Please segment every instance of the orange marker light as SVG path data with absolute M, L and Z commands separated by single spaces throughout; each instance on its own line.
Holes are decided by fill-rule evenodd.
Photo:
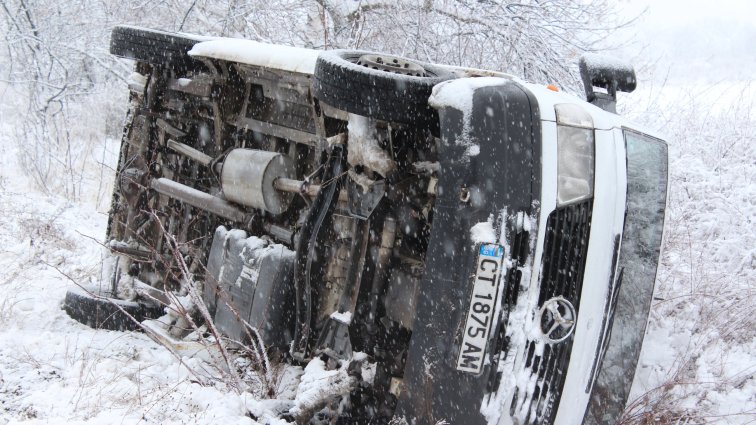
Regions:
M 559 89 L 554 85 L 550 84 L 545 87 L 550 90 L 555 92 L 559 92 Z

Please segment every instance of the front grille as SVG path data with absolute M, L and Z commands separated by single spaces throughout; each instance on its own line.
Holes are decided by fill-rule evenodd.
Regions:
M 560 296 L 569 301 L 578 314 L 591 222 L 592 200 L 561 208 L 551 213 L 548 219 L 546 230 L 538 305 L 540 309 L 546 301 Z M 552 424 L 559 405 L 570 357 L 574 333 L 564 341 L 552 344 L 544 344 L 542 354 L 537 354 L 537 341 L 530 341 L 526 349 L 526 361 L 525 366 L 530 376 L 528 388 L 516 387 L 509 414 L 519 417 L 524 424 Z

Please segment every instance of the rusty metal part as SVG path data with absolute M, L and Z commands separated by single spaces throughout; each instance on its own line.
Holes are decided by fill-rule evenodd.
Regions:
M 350 256 L 351 262 L 347 277 L 347 286 L 342 294 L 338 308 L 339 313 L 349 312 L 354 314 L 358 295 L 366 258 L 367 247 L 370 237 L 370 220 L 355 219 L 353 225 L 353 237 L 350 252 Z
M 176 199 L 200 209 L 204 210 L 236 222 L 245 222 L 249 221 L 250 215 L 238 207 L 223 199 L 171 180 L 166 178 L 159 178 L 152 181 L 151 186 L 157 192 Z
M 387 217 L 384 221 L 380 244 L 378 251 L 376 262 L 376 270 L 373 278 L 369 302 L 370 306 L 368 322 L 368 330 L 372 337 L 377 330 L 375 323 L 381 297 L 383 296 L 388 279 L 390 262 L 392 256 L 396 238 L 397 222 L 393 217 Z
M 274 181 L 273 186 L 275 189 L 285 192 L 295 193 L 312 198 L 314 198 L 318 194 L 322 187 L 322 185 L 316 184 L 312 184 L 306 181 L 286 178 L 279 178 Z M 338 199 L 341 202 L 346 202 L 348 198 L 347 191 L 340 191 Z
M 293 246 L 294 231 L 285 227 L 270 223 L 265 223 L 264 226 L 265 231 L 275 238 L 280 241 L 288 244 Z
M 144 170 L 132 167 L 122 170 L 118 175 L 117 182 L 120 193 L 126 200 L 130 206 L 135 206 L 140 196 L 144 189 L 144 184 L 146 173 Z
M 174 151 L 195 161 L 205 166 L 209 166 L 214 158 L 192 147 L 182 143 L 176 141 L 170 138 L 167 143 L 167 147 Z
M 292 141 L 314 147 L 319 146 L 318 138 L 315 134 L 270 123 L 243 116 L 238 116 L 236 120 L 228 123 L 242 129 L 249 130 Z
M 282 177 L 275 180 L 273 184 L 274 188 L 281 191 L 300 194 L 311 197 L 315 197 L 320 190 L 320 185 L 314 184 L 310 184 L 305 181 L 286 178 Z
M 209 98 L 212 94 L 214 79 L 212 75 L 198 75 L 192 78 L 181 78 L 168 80 L 167 87 L 170 90 L 177 91 L 200 97 Z
M 108 247 L 114 252 L 125 255 L 130 258 L 135 259 L 143 260 L 152 258 L 154 254 L 153 252 L 136 248 L 129 247 L 124 244 L 117 244 L 111 243 Z
M 170 124 L 162 118 L 157 118 L 155 122 L 156 126 L 167 134 L 176 138 L 186 137 L 186 133 Z

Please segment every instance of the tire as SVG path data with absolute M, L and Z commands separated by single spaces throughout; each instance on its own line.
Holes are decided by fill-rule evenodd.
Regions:
M 157 318 L 164 315 L 164 307 L 150 303 L 126 301 L 108 297 L 106 293 L 94 289 L 90 291 L 82 289 L 74 289 L 67 292 L 64 302 L 63 308 L 70 317 L 79 322 L 93 328 L 110 330 L 127 331 L 140 329 L 139 322 L 144 320 Z
M 110 54 L 154 65 L 161 65 L 173 68 L 186 68 L 194 66 L 197 62 L 187 54 L 196 43 L 210 39 L 205 37 L 174 33 L 131 26 L 117 26 L 112 30 L 110 45 Z
M 434 109 L 427 103 L 435 84 L 455 77 L 450 71 L 440 67 L 394 56 L 359 51 L 335 50 L 321 53 L 316 62 L 313 87 L 315 98 L 331 106 L 344 111 L 380 120 L 408 124 L 422 124 L 435 121 L 437 116 Z M 379 58 L 381 63 L 396 61 L 407 65 L 403 67 L 381 66 L 370 60 L 362 61 L 366 57 Z M 418 66 L 424 75 L 409 75 Z

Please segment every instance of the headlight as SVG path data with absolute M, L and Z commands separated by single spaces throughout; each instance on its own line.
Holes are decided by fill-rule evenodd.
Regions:
M 558 125 L 557 130 L 558 179 L 557 194 L 557 207 L 592 197 L 594 182 L 594 136 L 593 123 L 590 115 L 577 105 L 569 104 L 557 104 L 555 107 Z

